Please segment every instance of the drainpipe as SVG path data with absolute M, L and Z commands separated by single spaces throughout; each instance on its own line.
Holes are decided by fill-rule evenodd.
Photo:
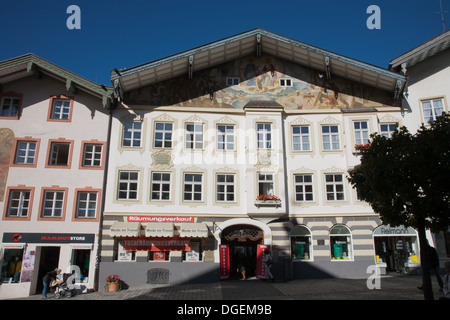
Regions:
M 112 125 L 113 113 L 114 110 L 117 106 L 117 100 L 114 100 L 113 104 L 109 110 L 109 115 L 107 133 L 107 137 L 104 164 L 103 180 L 102 191 L 101 208 L 100 209 L 99 224 L 97 244 L 97 251 L 95 267 L 94 282 L 94 291 L 98 291 L 99 285 L 99 266 L 101 254 L 102 227 L 103 225 L 103 216 L 105 208 L 106 198 L 106 192 L 108 171 L 109 165 L 110 145 Z

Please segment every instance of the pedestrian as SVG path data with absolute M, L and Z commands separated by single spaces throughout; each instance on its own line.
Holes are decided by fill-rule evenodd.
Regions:
M 269 251 L 267 250 L 265 250 L 265 254 L 263 262 L 264 262 L 265 266 L 265 275 L 266 279 L 271 280 L 273 283 L 274 279 L 274 278 L 271 272 L 270 268 L 272 264 L 272 259 Z
M 47 297 L 47 292 L 49 285 L 50 281 L 56 280 L 57 276 L 61 273 L 61 269 L 56 268 L 56 269 L 46 273 L 46 274 L 43 278 L 43 284 L 42 299 L 48 298 Z
M 444 264 L 444 269 L 445 267 L 446 274 L 444 275 L 443 288 L 444 297 L 440 297 L 439 300 L 450 300 L 450 261 L 446 261 Z
M 439 257 L 437 252 L 435 248 L 430 246 L 427 239 L 426 247 L 427 245 L 428 254 L 430 262 L 430 274 L 431 276 L 432 271 L 435 275 L 440 288 L 439 291 L 442 292 L 443 290 L 443 281 L 439 273 Z M 423 290 L 423 284 L 420 288 L 419 286 L 418 289 Z

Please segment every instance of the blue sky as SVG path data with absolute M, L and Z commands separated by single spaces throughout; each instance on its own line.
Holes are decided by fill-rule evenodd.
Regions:
M 260 28 L 340 54 L 378 66 L 387 68 L 390 60 L 443 32 L 440 8 L 439 0 L 325 0 L 319 1 L 289 0 L 191 0 L 187 1 L 175 0 L 156 1 L 152 0 L 89 0 L 6 0 L 0 0 L 0 30 L 1 34 L 0 61 L 28 53 L 33 53 L 58 65 L 98 83 L 110 85 L 110 69 L 129 67 L 155 60 L 211 42 L 256 28 Z M 81 11 L 81 30 L 69 30 L 65 24 L 70 15 L 65 12 L 70 5 L 77 5 Z M 367 29 L 366 22 L 370 15 L 365 12 L 370 5 L 378 5 L 381 11 L 381 29 Z M 444 10 L 450 11 L 450 0 L 442 0 Z M 444 13 L 446 26 L 450 27 L 450 13 Z

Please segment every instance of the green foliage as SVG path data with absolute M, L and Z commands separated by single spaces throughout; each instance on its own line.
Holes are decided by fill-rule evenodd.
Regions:
M 447 113 L 439 117 L 429 126 L 422 126 L 414 136 L 404 126 L 398 129 L 390 139 L 377 134 L 372 136 L 368 147 L 360 149 L 361 157 L 361 164 L 350 172 L 349 182 L 356 188 L 361 199 L 371 204 L 374 211 L 378 213 L 385 224 L 410 226 L 417 228 L 424 222 L 426 228 L 434 232 L 446 230 L 450 224 L 450 117 Z

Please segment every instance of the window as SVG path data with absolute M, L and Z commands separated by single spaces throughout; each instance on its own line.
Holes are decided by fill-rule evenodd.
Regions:
M 155 122 L 154 143 L 154 148 L 172 148 L 172 140 L 173 124 L 168 122 Z
M 125 122 L 123 125 L 122 143 L 122 147 L 141 147 L 142 126 L 142 122 L 137 121 L 133 121 L 131 122 Z
M 7 210 L 5 216 L 7 218 L 25 218 L 29 217 L 31 208 L 32 194 L 32 190 L 21 190 L 13 189 L 9 191 L 9 196 Z
M 309 126 L 292 126 L 292 132 L 293 150 L 296 151 L 310 151 L 311 149 L 310 143 Z
M 64 209 L 65 195 L 65 191 L 61 190 L 44 190 L 43 204 L 41 214 L 41 218 L 63 218 Z
M 24 250 L 23 248 L 4 248 L 3 252 L 1 274 L 2 275 L 1 280 L 2 283 L 19 283 L 22 270 L 22 262 Z
M 68 167 L 70 166 L 71 146 L 71 142 L 50 141 L 50 152 L 48 160 L 48 166 Z
M 295 197 L 295 201 L 303 202 L 304 201 L 314 201 L 313 194 L 313 188 L 312 175 L 310 174 L 296 174 L 294 175 Z
M 186 149 L 203 149 L 203 124 L 199 123 L 186 123 L 185 145 Z
M 35 164 L 36 159 L 38 142 L 37 141 L 27 140 L 19 140 L 18 142 L 17 140 L 15 155 L 14 160 L 14 164 L 23 165 L 31 165 Z
M 96 215 L 98 204 L 98 191 L 77 191 L 77 201 L 76 218 L 87 219 L 94 219 L 98 216 Z
M 139 173 L 134 171 L 119 171 L 119 179 L 118 194 L 117 196 L 119 200 L 138 200 L 138 179 Z
M 274 189 L 273 174 L 259 173 L 258 176 L 258 189 L 259 195 L 274 195 Z
M 344 188 L 343 175 L 341 174 L 326 174 L 325 176 L 326 190 L 326 197 L 327 201 L 341 201 L 345 200 L 344 193 Z
M 151 191 L 151 200 L 170 200 L 170 187 L 171 173 L 169 172 L 153 172 L 152 174 Z
M 184 181 L 183 200 L 186 201 L 202 201 L 202 181 L 203 175 L 201 174 L 190 174 L 186 173 L 185 175 L 184 173 Z
M 354 126 L 355 144 L 358 145 L 364 145 L 368 143 L 369 141 L 369 137 L 368 122 L 366 121 L 355 121 L 353 122 Z
M 392 136 L 392 135 L 397 128 L 397 124 L 395 123 L 383 123 L 385 124 L 380 124 L 380 134 L 385 137 L 387 138 L 391 138 Z
M 340 150 L 339 134 L 339 130 L 337 125 L 323 125 L 322 128 L 322 136 L 323 150 L 327 151 L 336 150 Z
M 421 101 L 423 114 L 424 122 L 426 124 L 428 124 L 437 119 L 435 118 L 441 115 L 441 114 L 445 112 L 444 107 L 444 103 L 443 98 L 439 98 L 435 99 L 423 100 Z
M 217 174 L 216 177 L 216 201 L 219 202 L 234 202 L 235 200 L 235 175 L 233 174 Z
M 217 148 L 220 150 L 234 150 L 234 125 L 218 125 L 217 128 L 217 137 L 218 143 Z
M 18 119 L 19 115 L 19 111 L 21 106 L 21 96 L 3 96 L 5 97 L 1 97 L 1 104 L 0 117 L 16 119 Z
M 182 261 L 189 262 L 196 262 L 203 261 L 203 245 L 202 240 L 193 238 L 191 238 L 189 246 L 192 249 L 189 251 L 182 251 Z
M 330 231 L 330 238 L 331 260 L 343 260 L 352 259 L 352 247 L 351 234 L 348 228 L 342 225 L 338 225 L 333 227 Z
M 103 145 L 101 144 L 96 144 L 86 143 L 84 144 L 83 153 L 82 166 L 85 167 L 91 167 L 95 168 L 102 167 L 102 163 Z
M 302 226 L 297 226 L 292 229 L 291 234 L 291 256 L 294 261 L 304 260 L 308 260 L 312 259 L 312 251 L 311 253 L 312 248 L 311 233 L 306 227 Z
M 280 78 L 280 86 L 283 87 L 292 87 L 292 80 L 289 78 Z
M 239 85 L 240 83 L 240 78 L 238 77 L 226 77 L 226 85 L 228 86 Z
M 260 149 L 271 149 L 272 147 L 271 125 L 270 123 L 258 123 L 257 126 L 257 148 Z
M 71 107 L 71 100 L 69 99 L 53 99 L 52 101 L 52 105 L 50 119 L 59 120 L 68 120 L 70 119 Z
M 127 251 L 123 246 L 123 240 L 124 239 L 115 237 L 114 240 L 114 261 L 127 262 L 135 261 L 136 259 L 136 251 Z

